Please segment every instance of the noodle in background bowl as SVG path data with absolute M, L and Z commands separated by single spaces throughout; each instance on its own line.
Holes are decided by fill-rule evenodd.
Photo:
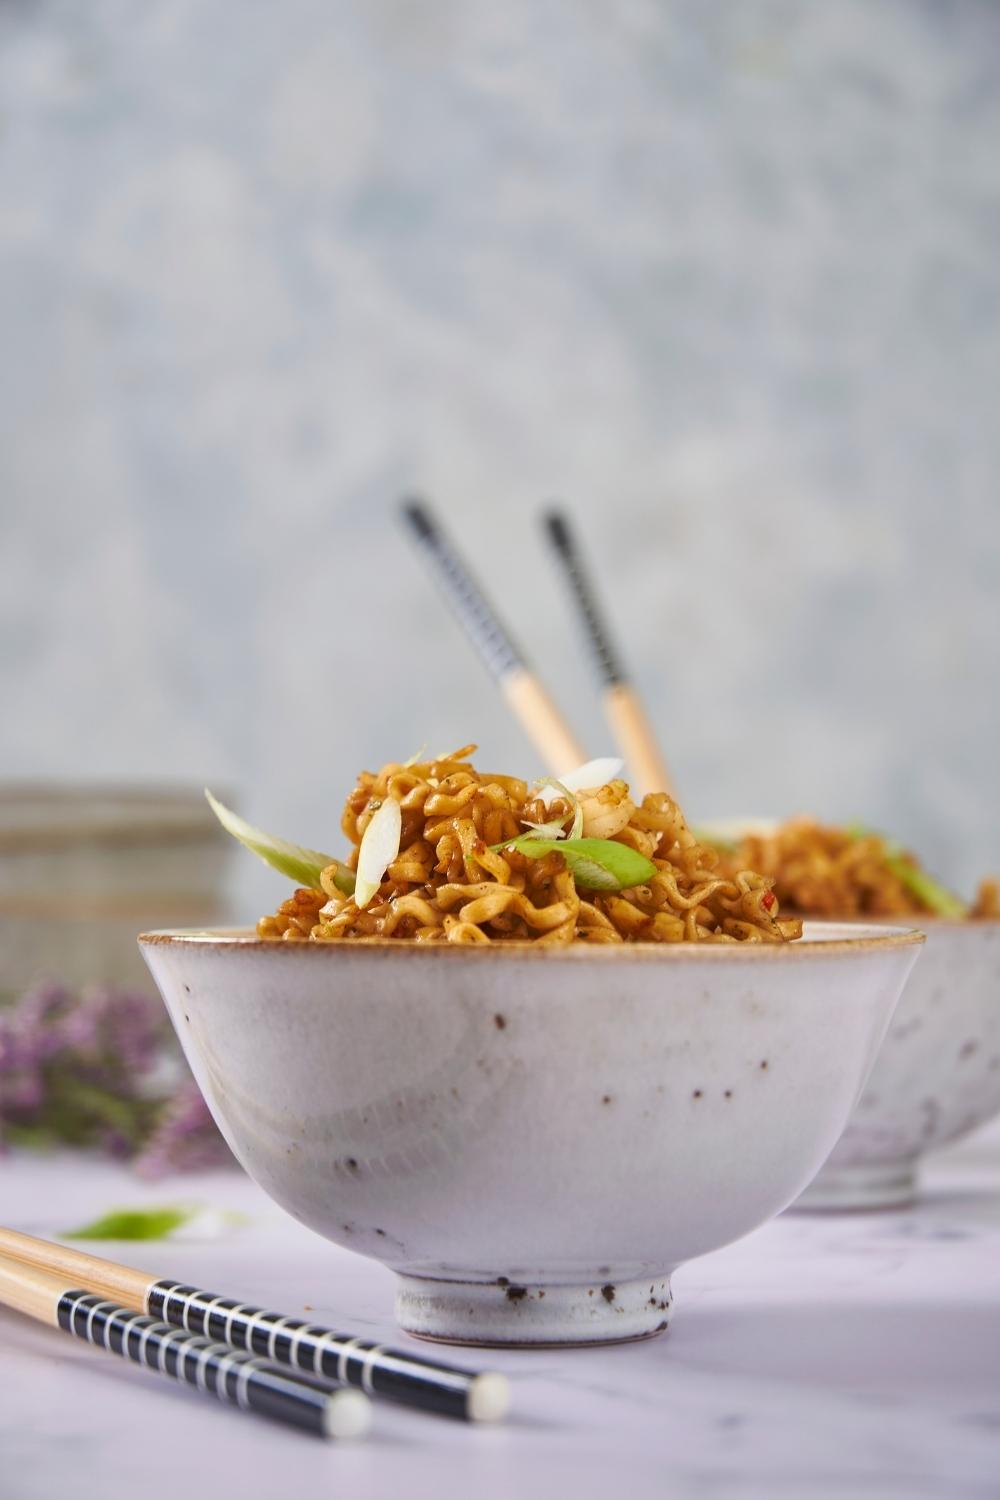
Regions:
M 813 1177 L 843 1131 L 923 940 L 920 934 L 864 924 L 822 925 L 799 942 L 592 946 L 274 943 L 240 932 L 146 934 L 139 941 L 194 1072 L 227 1141 L 250 1175 L 293 1216 L 337 1243 L 382 1261 L 398 1274 L 397 1319 L 411 1333 L 447 1341 L 544 1345 L 642 1337 L 667 1327 L 672 1269 L 745 1234 L 784 1209 Z
M 1000 920 L 952 920 L 923 916 L 907 919 L 927 934 L 924 951 L 905 987 L 868 1082 L 842 1136 L 818 1176 L 794 1206 L 799 1209 L 828 1210 L 894 1207 L 907 1204 L 916 1197 L 919 1158 L 959 1138 L 1000 1112 Z

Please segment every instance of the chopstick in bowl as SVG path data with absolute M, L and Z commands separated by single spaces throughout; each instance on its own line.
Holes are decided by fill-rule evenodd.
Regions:
M 562 775 L 588 759 L 571 729 L 463 561 L 441 529 L 427 506 L 417 499 L 408 499 L 402 503 L 402 518 L 414 543 L 430 562 L 441 591 L 463 629 L 503 693 L 509 705 L 552 773 Z
M 58 1244 L 0 1226 L 0 1255 L 69 1279 L 70 1284 L 112 1299 L 133 1314 L 145 1314 L 188 1332 L 219 1341 L 249 1355 L 264 1356 L 289 1370 L 352 1386 L 372 1396 L 390 1399 L 425 1411 L 473 1422 L 493 1422 L 505 1417 L 509 1403 L 507 1378 L 495 1372 L 469 1371 L 356 1337 L 276 1314 Z
M 6 1255 L 0 1255 L 0 1303 L 85 1341 L 248 1411 L 333 1440 L 364 1435 L 371 1424 L 370 1402 L 360 1391 L 349 1389 L 331 1390 L 328 1382 L 303 1375 L 212 1338 L 180 1329 L 157 1317 L 108 1300 L 77 1285 L 71 1278 Z
M 672 779 L 639 695 L 624 669 L 612 643 L 570 524 L 564 512 L 552 508 L 545 516 L 546 533 L 567 580 L 584 630 L 591 658 L 601 686 L 605 715 L 632 774 L 635 787 L 640 795 L 650 792 L 674 793 Z

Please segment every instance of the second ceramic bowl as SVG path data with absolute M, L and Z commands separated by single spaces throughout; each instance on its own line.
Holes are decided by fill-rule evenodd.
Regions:
M 845 925 L 811 932 L 789 945 L 713 944 L 555 949 L 529 945 L 485 947 L 261 942 L 246 934 L 161 933 L 139 940 L 195 1074 L 228 1143 L 251 1176 L 295 1217 L 332 1240 L 383 1262 L 398 1274 L 397 1319 L 411 1333 L 447 1341 L 544 1345 L 641 1337 L 667 1327 L 673 1268 L 748 1232 L 786 1207 L 810 1181 L 840 1136 L 877 1052 L 923 938 L 876 927 Z
M 916 1196 L 918 1164 L 924 1154 L 959 1138 L 1000 1111 L 1000 921 L 947 921 L 930 917 L 915 919 L 928 938 L 921 959 L 908 981 L 867 1085 L 832 1155 L 795 1207 L 812 1211 L 903 1206 Z

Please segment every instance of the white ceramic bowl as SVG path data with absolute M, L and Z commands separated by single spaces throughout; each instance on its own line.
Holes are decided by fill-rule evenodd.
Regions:
M 908 980 L 867 1085 L 832 1155 L 795 1207 L 813 1210 L 892 1207 L 911 1202 L 916 1193 L 917 1168 L 921 1155 L 960 1137 L 1000 1111 L 1000 921 L 948 921 L 929 917 L 916 919 L 928 938 L 920 962 Z
M 282 944 L 238 934 L 162 933 L 139 939 L 192 1067 L 226 1139 L 250 1175 L 295 1217 L 336 1242 L 384 1262 L 398 1274 L 397 1319 L 411 1333 L 457 1342 L 547 1344 L 641 1337 L 667 1326 L 672 1269 L 743 1235 L 787 1206 L 815 1174 L 845 1127 L 922 940 L 921 935 L 845 923 L 786 946 L 725 944 L 578 948 Z

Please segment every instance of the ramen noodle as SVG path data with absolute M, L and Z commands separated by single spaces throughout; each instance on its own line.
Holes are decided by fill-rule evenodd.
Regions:
M 806 817 L 797 817 L 766 831 L 747 831 L 736 842 L 720 846 L 720 869 L 729 874 L 748 866 L 771 878 L 783 909 L 807 916 L 841 918 L 861 915 L 885 917 L 929 915 L 976 919 L 1000 918 L 1000 889 L 996 880 L 983 880 L 976 901 L 968 907 L 927 874 L 913 856 L 882 835 L 868 830 L 828 826 Z
M 783 943 L 801 936 L 801 921 L 781 916 L 772 878 L 746 869 L 721 870 L 717 850 L 696 840 L 677 805 L 667 794 L 646 795 L 638 805 L 620 778 L 571 790 L 563 782 L 531 785 L 517 777 L 476 771 L 470 760 L 474 745 L 421 764 L 389 763 L 376 773 L 362 772 L 345 805 L 341 826 L 352 848 L 347 860 L 324 867 L 313 885 L 301 887 L 256 927 L 259 937 L 287 941 L 339 942 L 389 939 L 425 943 L 533 942 L 541 945 L 710 942 Z M 376 818 L 393 830 L 388 863 L 363 882 L 365 836 Z
M 976 898 L 968 914 L 972 920 L 1000 920 L 1000 882 L 994 876 L 981 881 Z

